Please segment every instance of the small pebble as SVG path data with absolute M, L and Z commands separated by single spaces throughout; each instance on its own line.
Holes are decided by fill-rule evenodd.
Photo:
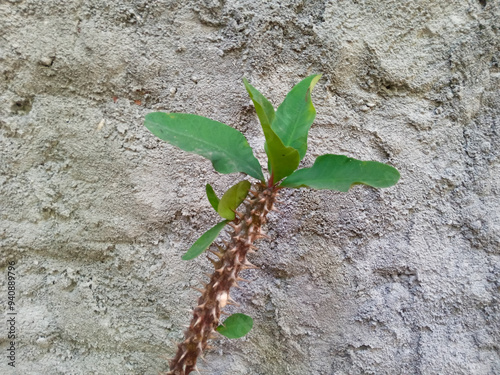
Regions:
M 195 83 L 198 83 L 198 79 L 199 81 L 198 77 L 193 75 L 193 77 L 192 75 L 190 79 Z
M 482 227 L 482 222 L 479 220 L 474 221 L 471 225 L 470 225 L 472 229 L 476 230 L 476 231 L 481 229 Z
M 40 62 L 41 65 L 46 66 L 48 67 L 52 65 L 54 59 L 46 56 L 47 57 L 42 57 L 39 62 Z
M 99 123 L 97 127 L 97 131 L 99 131 L 104 127 L 105 123 L 105 119 L 102 119 Z
M 50 344 L 48 340 L 44 337 L 39 337 L 36 341 L 37 344 L 42 347 L 48 347 Z
M 488 142 L 486 141 L 482 143 L 480 147 L 481 147 L 481 151 L 486 152 L 484 153 L 488 153 L 489 152 L 491 148 L 491 144 Z

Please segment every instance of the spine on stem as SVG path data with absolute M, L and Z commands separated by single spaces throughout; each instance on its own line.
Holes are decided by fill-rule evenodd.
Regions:
M 201 294 L 198 300 L 198 304 L 194 309 L 192 319 L 188 328 L 185 332 L 184 341 L 178 344 L 178 349 L 176 355 L 170 362 L 170 370 L 166 375 L 186 375 L 197 370 L 196 364 L 198 359 L 207 347 L 209 339 L 214 338 L 215 329 L 217 328 L 222 310 L 226 305 L 235 303 L 230 296 L 230 287 L 237 286 L 239 281 L 246 281 L 239 277 L 240 271 L 256 267 L 247 260 L 247 254 L 255 249 L 253 244 L 255 240 L 266 237 L 262 232 L 262 227 L 266 221 L 267 214 L 273 209 L 278 190 L 272 186 L 267 186 L 263 184 L 257 184 L 254 190 L 250 190 L 251 197 L 245 200 L 243 212 L 237 212 L 234 220 L 228 224 L 233 228 L 230 241 L 216 251 L 209 250 L 216 255 L 216 259 L 211 259 L 215 269 L 208 283 L 200 290 Z

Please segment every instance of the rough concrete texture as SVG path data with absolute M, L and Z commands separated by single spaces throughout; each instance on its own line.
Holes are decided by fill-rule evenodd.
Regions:
M 390 163 L 401 171 L 400 183 L 384 191 L 358 186 L 346 194 L 305 189 L 284 191 L 279 214 L 272 214 L 268 229 L 271 240 L 261 242 L 253 261 L 262 269 L 245 273 L 253 282 L 233 294 L 242 307 L 231 306 L 230 312 L 245 312 L 255 318 L 255 329 L 243 340 L 218 339 L 200 367 L 208 374 L 282 375 L 287 374 L 500 374 L 500 261 L 500 127 L 500 3 L 496 0 L 328 0 L 184 0 L 119 0 L 8 0 L 0 3 L 1 301 L 2 311 L 7 311 L 7 260 L 16 260 L 17 353 L 15 370 L 7 365 L 7 313 L 0 332 L 0 374 L 156 374 L 167 369 L 166 359 L 175 353 L 171 341 L 180 339 L 199 293 L 191 290 L 211 267 L 206 258 L 184 263 L 179 256 L 218 219 L 204 196 L 204 184 L 210 182 L 219 194 L 243 176 L 217 174 L 203 158 L 182 152 L 154 138 L 143 126 L 144 115 L 155 110 L 197 113 L 232 125 L 244 133 L 264 166 L 263 135 L 241 80 L 245 76 L 277 106 L 294 83 L 312 73 L 324 73 L 312 95 L 318 114 L 310 133 L 309 151 L 302 164 L 310 167 L 318 154 L 335 153 Z

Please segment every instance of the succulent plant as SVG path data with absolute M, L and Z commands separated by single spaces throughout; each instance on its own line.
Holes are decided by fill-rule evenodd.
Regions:
M 311 75 L 294 86 L 276 111 L 271 103 L 244 78 L 244 85 L 254 105 L 264 133 L 269 176 L 266 181 L 260 164 L 242 133 L 222 123 L 194 114 L 154 112 L 145 117 L 145 125 L 154 135 L 185 151 L 198 154 L 210 160 L 215 170 L 223 174 L 241 172 L 257 180 L 253 182 L 244 179 L 228 189 L 219 200 L 211 185 L 207 184 L 206 191 L 209 202 L 223 220 L 204 233 L 183 256 L 184 261 L 192 259 L 208 250 L 215 258 L 208 257 L 215 267 L 209 281 L 198 290 L 201 294 L 183 341 L 179 343 L 175 357 L 171 360 L 168 375 L 185 375 L 197 370 L 197 362 L 216 332 L 230 338 L 239 338 L 249 332 L 253 324 L 253 319 L 243 313 L 233 314 L 221 324 L 221 315 L 225 306 L 234 303 L 230 295 L 230 289 L 245 281 L 239 276 L 242 270 L 256 268 L 246 257 L 256 250 L 255 241 L 264 237 L 263 227 L 266 222 L 268 213 L 274 209 L 277 197 L 281 189 L 307 187 L 315 189 L 325 189 L 347 192 L 352 185 L 361 184 L 381 188 L 393 186 L 399 180 L 400 174 L 394 167 L 375 161 L 362 161 L 341 155 L 328 154 L 317 157 L 313 165 L 308 168 L 297 169 L 307 150 L 308 133 L 316 114 L 310 94 L 322 75 Z M 231 227 L 230 240 L 223 242 L 224 246 L 212 245 L 225 226 Z

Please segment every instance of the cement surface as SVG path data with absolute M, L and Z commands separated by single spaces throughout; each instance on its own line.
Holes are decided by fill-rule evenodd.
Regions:
M 271 240 L 260 242 L 252 261 L 261 268 L 245 273 L 254 282 L 233 293 L 240 305 L 227 311 L 248 313 L 256 320 L 253 331 L 243 340 L 216 340 L 200 366 L 208 374 L 254 375 L 441 374 L 500 374 L 500 261 L 500 34 L 500 3 L 496 0 L 350 0 L 340 1 L 304 0 L 68 1 L 12 0 L 0 2 L 0 234 L 1 308 L 7 322 L 7 262 L 16 262 L 16 368 L 8 366 L 7 324 L 0 324 L 0 374 L 156 374 L 167 370 L 166 360 L 175 352 L 171 341 L 180 339 L 198 295 L 193 289 L 212 267 L 204 257 L 186 263 L 179 258 L 199 236 L 218 221 L 204 194 L 205 183 L 211 183 L 219 194 L 244 176 L 218 174 L 204 158 L 186 153 L 156 139 L 142 126 L 145 114 L 155 111 L 196 113 L 229 124 L 244 133 L 262 165 L 266 165 L 262 132 L 241 80 L 244 76 L 277 106 L 294 84 L 311 73 L 324 74 L 312 93 L 317 112 L 303 166 L 310 166 L 320 154 L 333 153 L 390 163 L 402 172 L 397 186 L 381 190 L 357 186 L 348 193 L 302 189 L 284 191 L 279 214 L 271 215 L 268 230 Z

